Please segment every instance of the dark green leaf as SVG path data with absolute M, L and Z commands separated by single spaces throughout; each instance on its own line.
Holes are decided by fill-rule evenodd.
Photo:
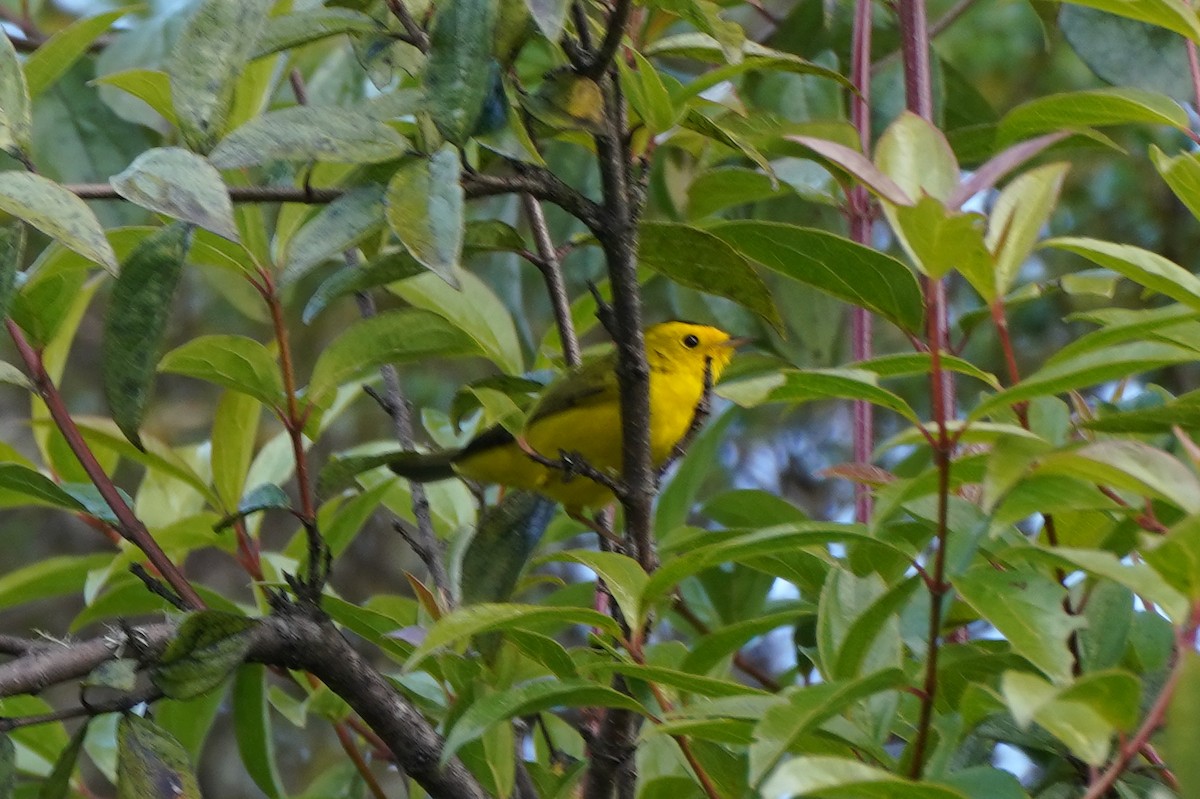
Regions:
M 176 41 L 167 65 L 175 111 L 183 137 L 192 149 L 206 154 L 224 134 L 233 108 L 235 86 L 253 51 L 272 4 L 271 0 L 241 0 L 235 3 L 224 0 L 202 0 Z
M 788 189 L 774 186 L 771 179 L 760 171 L 741 167 L 723 167 L 702 172 L 689 186 L 687 211 L 689 219 L 698 219 L 712 215 L 721 210 L 732 207 L 761 201 L 785 195 Z
M 744 221 L 718 224 L 710 230 L 748 257 L 783 275 L 814 287 L 844 301 L 869 309 L 909 332 L 920 332 L 924 314 L 923 299 L 915 276 L 903 263 L 878 251 L 824 231 L 771 222 Z
M 240 665 L 251 644 L 251 634 L 256 622 L 246 617 L 219 611 L 200 611 L 187 617 L 151 671 L 151 680 L 166 696 L 176 699 L 187 699 L 205 693 L 223 682 L 230 673 Z
M 11 799 L 17 776 L 16 765 L 16 752 L 12 738 L 7 734 L 0 734 L 0 796 L 4 799 Z
M 223 518 L 214 526 L 214 530 L 222 530 L 232 525 L 235 521 L 255 513 L 271 509 L 288 510 L 292 507 L 290 497 L 278 486 L 272 483 L 264 483 L 250 490 L 239 502 L 237 512 Z
M 84 686 L 106 688 L 127 693 L 131 691 L 136 687 L 139 664 L 137 660 L 132 658 L 120 658 L 103 662 L 89 673 L 82 683 Z
M 14 463 L 0 464 L 0 506 L 11 506 L 25 504 L 38 504 L 66 509 L 77 512 L 84 510 L 84 506 L 49 478 L 34 470 Z M 10 496 L 16 493 L 17 499 Z
M 229 169 L 259 165 L 274 161 L 317 161 L 343 163 L 373 163 L 399 158 L 408 148 L 407 142 L 394 128 L 360 111 L 342 108 L 297 106 L 271 112 L 254 118 L 234 131 L 217 145 L 209 155 L 210 162 L 218 168 Z
M 557 510 L 556 504 L 532 492 L 513 489 L 505 493 L 500 502 L 485 509 L 463 557 L 460 581 L 463 605 L 509 601 L 519 578 Z
M 140 447 L 138 429 L 150 399 L 156 364 L 165 334 L 171 303 L 191 237 L 191 225 L 176 223 L 149 235 L 127 259 L 116 282 L 105 320 L 103 372 L 105 395 L 114 420 L 130 442 Z
M 177 741 L 155 724 L 139 716 L 126 713 L 118 724 L 118 772 L 117 799 L 161 799 L 164 795 L 164 786 L 169 786 L 170 796 L 188 799 L 202 796 L 187 753 Z
M 129 201 L 179 220 L 195 224 L 231 241 L 239 241 L 232 203 L 220 174 L 204 159 L 180 148 L 168 147 L 148 150 L 139 155 L 124 171 L 110 178 L 109 182 L 120 195 Z
M 1178 667 L 1179 677 L 1168 706 L 1163 736 L 1162 751 L 1166 763 L 1179 781 L 1179 796 L 1191 796 L 1200 790 L 1200 760 L 1195 755 L 1194 743 L 1200 733 L 1200 655 L 1190 650 L 1177 654 L 1185 660 Z
M 1180 47 L 1177 34 L 1163 27 L 1072 4 L 1063 4 L 1058 15 L 1058 28 L 1079 57 L 1098 76 L 1114 86 L 1126 86 L 1163 93 L 1180 102 L 1193 102 L 1194 96 L 1186 49 Z
M 95 215 L 82 200 L 58 184 L 31 172 L 0 172 L 0 209 L 27 222 L 81 255 L 115 274 L 118 270 L 117 259 Z
M 643 222 L 639 228 L 639 262 L 684 286 L 733 300 L 753 311 L 777 328 L 781 328 L 782 320 L 766 286 L 742 254 L 720 238 L 704 230 L 681 224 L 661 222 Z
M 471 136 L 481 115 L 491 87 L 492 39 L 499 12 L 497 0 L 450 0 L 439 5 L 432 27 L 429 58 L 424 71 L 425 106 L 438 130 L 452 144 L 461 145 Z
M 455 272 L 461 257 L 465 225 L 464 208 L 464 193 L 459 180 L 460 165 L 457 149 L 450 145 L 445 145 L 428 159 L 421 158 L 406 161 L 394 174 L 388 186 L 384 200 L 387 220 L 392 229 L 414 258 L 451 285 L 457 285 Z
M 1194 41 L 1200 41 L 1200 22 L 1191 6 L 1179 0 L 1147 0 L 1131 3 L 1124 0 L 1071 0 L 1072 4 L 1093 8 L 1123 17 L 1136 20 L 1169 30 Z M 1125 42 L 1130 47 L 1134 42 Z
M 254 397 L 269 407 L 278 407 L 285 401 L 281 375 L 275 358 L 265 346 L 252 339 L 241 336 L 219 334 L 197 337 L 165 354 L 157 365 L 157 371 L 185 375 L 210 382 Z

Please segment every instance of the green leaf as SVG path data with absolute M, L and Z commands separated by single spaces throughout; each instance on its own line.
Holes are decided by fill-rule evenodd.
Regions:
M 89 726 L 85 723 L 76 730 L 67 747 L 63 749 L 55 763 L 51 773 L 42 784 L 38 794 L 38 799 L 66 799 L 70 794 L 70 782 L 76 768 L 76 764 Z M 11 797 L 11 790 L 7 791 L 0 790 L 0 796 Z M 125 690 L 132 690 L 131 686 Z
M 1057 688 L 1036 675 L 1009 670 L 1002 678 L 1001 687 L 1005 700 L 1018 724 L 1026 726 L 1035 721 L 1061 741 L 1078 757 L 1093 766 L 1100 766 L 1107 760 L 1113 732 L 1131 730 L 1138 720 L 1136 710 L 1140 700 L 1140 684 L 1134 676 L 1126 672 L 1110 671 L 1085 675 L 1068 687 Z
M 559 560 L 577 563 L 591 569 L 602 580 L 631 627 L 635 629 L 641 626 L 647 609 L 640 602 L 648 581 L 648 576 L 639 564 L 628 556 L 609 552 L 595 552 L 583 550 L 569 550 L 548 556 L 548 560 Z
M 332 7 L 304 9 L 269 18 L 255 46 L 254 58 L 258 58 L 315 41 L 345 33 L 373 34 L 382 32 L 380 23 L 367 14 L 349 8 Z
M 907 377 L 929 374 L 933 365 L 931 355 L 927 353 L 894 353 L 848 364 L 847 368 L 873 372 L 883 378 Z M 1000 388 L 1000 382 L 994 374 L 983 370 L 971 362 L 947 352 L 940 352 L 941 368 L 974 378 L 994 388 Z
M 1064 361 L 1050 363 L 1012 387 L 985 399 L 970 412 L 968 419 L 977 420 L 997 409 L 1039 396 L 1060 393 L 1179 363 L 1191 362 L 1196 359 L 1195 352 L 1174 345 L 1155 342 L 1140 342 L 1103 348 L 1071 357 Z
M 279 368 L 275 358 L 265 346 L 252 339 L 237 335 L 218 334 L 197 337 L 165 354 L 158 363 L 157 371 L 184 375 L 207 381 L 254 397 L 270 408 L 280 407 L 284 400 L 284 392 Z
M 142 437 L 143 451 L 124 439 L 111 420 L 97 417 L 75 416 L 75 420 L 88 446 L 117 453 L 162 474 L 178 479 L 197 491 L 211 503 L 219 506 L 219 499 L 213 494 L 206 481 L 200 477 L 188 462 L 160 440 L 149 436 Z
M 690 444 L 682 461 L 667 485 L 660 493 L 655 509 L 655 529 L 663 533 L 682 527 L 699 501 L 700 493 L 713 471 L 713 464 L 718 462 L 720 447 L 725 443 L 729 427 L 734 418 L 735 414 L 723 414 L 713 423 L 707 424 Z
M 0 209 L 27 222 L 59 242 L 114 274 L 118 271 L 117 260 L 100 224 L 91 210 L 83 201 L 60 185 L 38 175 L 26 172 L 0 171 Z
M 677 108 L 661 77 L 650 62 L 636 51 L 631 51 L 636 65 L 636 70 L 626 65 L 623 59 L 618 59 L 617 64 L 620 71 L 621 81 L 630 103 L 652 134 L 662 133 L 673 127 L 683 113 L 683 108 Z
M 97 77 L 93 82 L 103 86 L 111 86 L 125 92 L 141 101 L 170 124 L 174 125 L 178 124 L 172 100 L 170 78 L 165 72 L 147 69 L 128 69 Z
M 717 121 L 706 116 L 695 109 L 691 107 L 679 122 L 680 126 L 721 144 L 741 154 L 753 162 L 774 181 L 774 171 L 770 163 L 757 148 L 739 136 L 729 131 Z
M 124 198 L 143 207 L 179 220 L 192 223 L 236 243 L 239 239 L 233 207 L 226 187 L 219 173 L 204 159 L 181 148 L 167 147 L 148 150 L 137 157 L 125 170 L 109 179 L 110 184 Z
M 326 408 L 339 386 L 358 378 L 386 363 L 396 364 L 436 357 L 483 355 L 477 343 L 461 330 L 436 314 L 418 308 L 386 313 L 354 323 L 321 352 L 314 367 L 306 398 L 317 407 Z
M 18 224 L 0 226 L 0 319 L 7 318 L 10 306 L 17 289 L 17 275 L 22 265 L 26 238 L 24 225 Z M 3 382 L 10 382 L 12 378 L 5 378 Z
M 825 548 L 829 543 L 856 544 L 864 548 L 873 548 L 889 556 L 909 563 L 913 556 L 896 545 L 871 536 L 863 526 L 825 522 L 804 522 L 764 528 L 748 532 L 706 533 L 701 537 L 683 540 L 673 539 L 674 548 L 686 552 L 688 556 L 669 559 L 650 577 L 642 602 L 647 607 L 665 595 L 681 581 L 714 565 L 729 562 L 741 562 L 811 547 Z
M 30 94 L 18 55 L 8 37 L 1 37 L 6 40 L 0 43 L 0 148 L 14 157 L 28 157 L 31 152 L 32 124 Z
M 200 797 L 201 793 L 187 753 L 179 743 L 156 724 L 136 715 L 124 714 L 118 726 L 118 772 L 117 799 L 145 799 L 162 796 L 162 786 L 170 786 L 174 797 Z
M 1066 592 L 1056 581 L 1039 572 L 1022 569 L 999 571 L 989 565 L 974 567 L 950 580 L 961 598 L 1004 636 L 1016 652 L 1027 659 L 1057 683 L 1064 683 L 1071 678 L 1073 659 L 1066 642 L 1072 631 L 1080 627 L 1083 619 L 1067 614 L 1062 604 Z
M 1190 648 L 1178 654 L 1184 661 L 1177 667 L 1179 676 L 1168 706 L 1162 737 L 1161 751 L 1167 764 L 1179 782 L 1179 796 L 1193 796 L 1200 787 L 1200 762 L 1195 756 L 1194 743 L 1200 733 L 1200 655 Z
M 989 302 L 1009 291 L 1018 276 L 1020 268 L 1033 249 L 1057 202 L 1069 165 L 1065 164 L 1050 164 L 1027 172 L 1014 180 L 1000 193 L 989 219 L 986 243 L 996 260 L 994 281 L 984 296 Z
M 190 225 L 175 223 L 148 236 L 127 259 L 116 282 L 105 320 L 103 372 L 105 395 L 114 420 L 130 442 L 140 447 L 138 429 L 151 395 L 155 364 L 165 335 L 171 303 L 191 237 Z
M 307 303 L 302 314 L 302 321 L 308 325 L 334 300 L 351 293 L 360 292 L 419 275 L 428 270 L 406 251 L 400 250 L 386 253 L 365 264 L 357 265 L 347 265 L 333 273 L 320 284 Z M 451 275 L 457 285 L 458 273 Z
M 872 372 L 850 369 L 826 369 L 822 370 L 785 371 L 722 385 L 717 388 L 717 393 L 745 407 L 754 407 L 761 404 L 781 402 L 797 404 L 818 399 L 834 398 L 863 400 L 895 412 L 914 424 L 922 423 L 916 413 L 900 396 L 878 386 L 878 376 Z
M 82 504 L 49 478 L 34 470 L 14 463 L 0 464 L 0 506 L 10 506 L 26 504 L 36 504 L 66 509 L 77 512 L 86 510 Z M 17 494 L 19 498 L 15 503 L 9 494 Z
M 741 221 L 715 225 L 708 229 L 748 257 L 785 276 L 818 289 L 848 303 L 868 309 L 909 332 L 920 332 L 924 314 L 923 299 L 915 276 L 903 263 L 878 251 L 824 231 L 771 222 Z
M 167 64 L 174 107 L 181 132 L 190 148 L 203 154 L 209 152 L 224 133 L 233 108 L 235 86 L 253 51 L 272 4 L 271 0 L 244 0 L 237 2 L 222 0 L 201 0 L 176 42 Z
M 262 407 L 256 399 L 236 391 L 224 392 L 218 403 L 214 418 L 211 437 L 213 486 L 224 509 L 235 507 L 241 496 L 257 440 Z
M 425 106 L 433 122 L 444 137 L 453 145 L 462 145 L 474 132 L 488 98 L 491 86 L 492 40 L 499 13 L 497 0 L 449 0 L 439 4 L 430 35 L 430 50 L 423 77 Z
M 1127 2 L 1127 0 L 1070 0 L 1072 4 L 1096 9 L 1170 30 L 1194 41 L 1200 42 L 1200 24 L 1197 20 L 1196 13 L 1189 4 L 1180 0 L 1139 0 L 1139 2 Z
M 16 757 L 16 750 L 12 738 L 7 734 L 0 734 L 0 797 L 11 799 L 17 776 Z
M 384 200 L 387 221 L 407 250 L 424 266 L 452 285 L 457 285 L 455 271 L 461 259 L 465 226 L 464 207 L 464 193 L 460 183 L 460 166 L 458 152 L 453 146 L 445 145 L 428 159 L 420 158 L 405 161 L 396 171 L 388 185 Z
M 78 594 L 89 572 L 106 567 L 113 557 L 109 553 L 84 556 L 56 556 L 13 570 L 0 577 L 0 608 L 9 608 L 46 598 Z
M 1109 88 L 1048 95 L 1037 98 L 1016 107 L 1000 121 L 998 136 L 1001 143 L 1011 143 L 1043 133 L 1066 129 L 1127 124 L 1167 125 L 1180 130 L 1188 130 L 1187 116 L 1179 104 L 1161 94 L 1130 88 Z M 1124 6 L 1137 4 L 1117 2 Z
M 654 0 L 655 7 L 678 16 L 700 32 L 708 35 L 718 44 L 726 60 L 731 63 L 741 62 L 746 36 L 740 25 L 720 17 L 721 6 L 709 0 Z
M 386 224 L 383 201 L 385 186 L 372 184 L 352 189 L 324 208 L 305 224 L 291 240 L 288 250 L 287 264 L 281 279 L 284 285 L 293 284 L 322 262 L 343 253 Z
M 1090 480 L 1103 485 L 1165 500 L 1190 513 L 1200 513 L 1200 480 L 1192 470 L 1166 452 L 1136 440 L 1111 439 L 1089 443 L 1079 448 L 1051 453 L 1040 459 L 1037 469 L 1038 474 L 1054 473 Z
M 252 642 L 251 634 L 256 622 L 246 617 L 219 611 L 202 611 L 188 615 L 150 672 L 152 682 L 167 696 L 174 699 L 187 699 L 205 693 L 223 682 L 229 674 L 241 664 Z
M 489 505 L 482 513 L 475 532 L 463 556 L 460 581 L 463 605 L 489 602 L 504 602 L 510 600 L 521 574 L 557 511 L 557 505 L 532 491 L 510 490 L 496 505 Z
M 1064 237 L 1048 240 L 1043 246 L 1065 250 L 1085 257 L 1103 267 L 1118 273 L 1149 289 L 1158 292 L 1187 305 L 1194 310 L 1200 310 L 1200 278 L 1161 255 L 1132 245 L 1126 245 L 1087 238 Z
M 1183 202 L 1195 217 L 1200 218 L 1200 162 L 1196 153 L 1187 153 L 1168 158 L 1155 144 L 1150 146 L 1150 156 L 1157 170 L 1177 197 Z
M 1165 28 L 1078 5 L 1064 5 L 1058 12 L 1057 26 L 1077 55 L 1096 74 L 1108 84 L 1161 92 L 1181 102 L 1191 102 L 1194 98 L 1186 48 L 1179 47 L 1178 34 Z M 1144 10 L 1154 5 L 1150 3 L 1129 4 Z
M 223 518 L 214 526 L 214 530 L 220 531 L 232 525 L 236 521 L 252 514 L 271 509 L 290 510 L 292 506 L 290 497 L 278 486 L 272 483 L 264 483 L 250 490 L 240 501 L 236 513 L 230 515 Z
M 931 123 L 911 112 L 905 110 L 884 132 L 876 147 L 875 162 L 879 169 L 893 180 L 909 198 L 928 196 L 941 203 L 945 203 L 957 188 L 959 180 L 959 168 L 954 155 L 943 133 Z
M 984 242 L 983 229 L 984 219 L 978 214 L 949 211 L 941 202 L 927 196 L 922 198 L 913 206 L 893 206 L 884 202 L 884 211 L 906 252 L 921 272 L 936 279 L 956 269 L 988 300 L 990 295 L 994 269 L 993 260 Z
M 620 635 L 620 628 L 611 617 L 586 608 L 572 607 L 559 607 L 513 604 L 478 604 L 456 610 L 437 621 L 429 630 L 424 640 L 404 664 L 405 671 L 410 672 L 436 650 L 451 643 L 485 632 L 516 628 L 538 630 L 547 627 L 560 627 L 566 625 L 588 625 L 615 636 Z
M 733 246 L 710 232 L 682 224 L 662 222 L 644 222 L 639 225 L 638 257 L 641 264 L 684 286 L 735 301 L 759 315 L 777 329 L 782 329 L 782 320 L 766 286 L 743 255 Z
M 521 685 L 486 696 L 470 705 L 451 727 L 447 735 L 441 757 L 442 764 L 449 762 L 463 745 L 478 738 L 489 728 L 515 717 L 530 715 L 560 707 L 598 707 L 621 708 L 645 715 L 646 710 L 634 699 L 611 688 L 582 680 L 542 680 Z
M 283 786 L 276 764 L 274 748 L 274 737 L 267 699 L 267 671 L 265 666 L 258 664 L 245 664 L 238 669 L 233 690 L 233 719 L 238 748 L 243 763 L 258 788 L 271 799 L 279 799 L 288 795 Z
M 1140 553 L 1143 558 L 1167 584 L 1195 602 L 1200 596 L 1200 518 L 1192 516 L 1171 527 L 1165 535 L 1156 539 L 1152 546 L 1143 547 Z M 1176 614 L 1173 618 L 1178 624 L 1182 617 Z
M 827 720 L 845 712 L 848 708 L 875 694 L 900 688 L 903 684 L 903 673 L 898 669 L 885 669 L 856 680 L 831 681 L 789 692 L 786 701 L 774 703 L 755 726 L 754 741 L 749 750 L 750 784 L 760 785 L 776 768 L 786 753 L 805 735 L 815 730 Z M 767 787 L 762 795 L 772 795 Z
M 770 177 L 757 170 L 740 167 L 721 167 L 702 172 L 688 187 L 688 201 L 687 206 L 688 218 L 694 220 L 711 216 L 724 209 L 761 201 L 785 195 L 788 189 L 775 186 Z
M 113 23 L 130 12 L 131 8 L 121 8 L 78 20 L 59 31 L 29 55 L 24 66 L 24 72 L 30 98 L 35 98 L 67 72 L 74 63 L 86 53 L 94 41 L 111 27 Z
M 969 799 L 957 789 L 928 782 L 911 782 L 889 771 L 854 760 L 825 756 L 812 756 L 804 755 L 790 759 L 780 766 L 761 788 L 763 796 L 786 797 L 821 796 L 870 797 L 893 799 Z
M 217 145 L 209 155 L 209 161 L 221 170 L 261 165 L 273 161 L 312 161 L 342 163 L 374 163 L 398 158 L 408 150 L 408 143 L 394 128 L 358 110 L 344 108 L 296 106 L 266 113 L 239 127 Z

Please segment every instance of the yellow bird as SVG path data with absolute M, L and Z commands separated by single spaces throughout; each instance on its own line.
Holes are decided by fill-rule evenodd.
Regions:
M 461 449 L 428 454 L 404 453 L 388 464 L 398 474 L 419 481 L 446 479 L 456 474 L 474 481 L 532 490 L 563 504 L 571 512 L 603 506 L 614 499 L 610 490 L 596 481 L 539 464 L 524 451 L 523 446 L 549 459 L 557 459 L 561 452 L 576 454 L 593 468 L 618 476 L 622 467 L 622 438 L 615 351 L 567 373 L 547 386 L 529 414 L 519 440 L 500 425 L 484 431 Z M 645 347 L 649 369 L 650 443 L 652 461 L 656 466 L 665 463 L 691 426 L 704 390 L 706 362 L 714 384 L 730 361 L 735 347 L 744 342 L 715 327 L 671 320 L 645 330 Z

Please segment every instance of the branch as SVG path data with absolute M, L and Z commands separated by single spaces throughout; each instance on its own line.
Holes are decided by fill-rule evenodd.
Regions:
M 342 196 L 346 190 L 341 188 L 320 188 L 285 186 L 229 186 L 228 190 L 230 198 L 233 202 L 256 202 L 269 203 L 286 202 L 306 204 L 326 204 L 332 202 Z M 63 185 L 64 188 L 84 200 L 125 200 L 109 183 L 77 183 Z
M 69 412 L 62 397 L 45 369 L 41 356 L 29 343 L 20 327 L 9 318 L 5 324 L 38 394 L 45 404 L 54 422 L 90 479 L 119 522 L 121 535 L 139 548 L 171 587 L 193 609 L 204 608 L 205 604 L 180 570 L 166 555 L 145 526 L 125 501 L 110 477 L 105 472 L 89 448 Z
M 423 716 L 395 691 L 390 682 L 358 654 L 331 624 L 296 612 L 279 617 L 264 618 L 254 630 L 247 661 L 311 672 L 352 708 L 388 746 L 400 766 L 435 799 L 487 799 L 487 795 L 457 758 L 439 768 L 443 742 Z M 68 645 L 42 648 L 0 666 L 0 697 L 39 692 L 53 685 L 82 678 L 102 663 L 116 657 L 127 642 L 108 635 Z M 164 623 L 130 629 L 145 657 L 157 657 L 176 632 L 175 625 Z
M 583 75 L 594 80 L 601 78 L 610 66 L 623 38 L 632 7 L 632 0 L 616 0 L 616 4 L 610 16 L 603 41 L 593 57 L 587 62 L 582 71 Z
M 428 53 L 430 46 L 430 42 L 428 34 L 415 20 L 402 0 L 386 0 L 388 7 L 404 28 L 407 36 L 403 40 L 416 47 L 423 53 Z
M 570 303 L 565 284 L 561 262 L 552 240 L 542 206 L 536 198 L 525 193 L 520 198 L 534 238 L 539 257 L 537 265 L 543 276 L 551 303 L 566 363 L 571 369 L 581 364 L 581 353 L 570 311 Z

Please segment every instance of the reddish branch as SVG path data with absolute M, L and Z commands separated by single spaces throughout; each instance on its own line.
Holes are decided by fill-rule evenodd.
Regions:
M 71 416 L 60 393 L 45 369 L 40 353 L 30 345 L 19 326 L 10 319 L 4 322 L 37 392 L 45 403 L 54 422 L 90 479 L 119 522 L 121 534 L 142 551 L 161 576 L 188 606 L 197 609 L 206 605 L 179 569 L 164 553 L 145 526 L 128 505 L 111 479 L 101 467 Z

